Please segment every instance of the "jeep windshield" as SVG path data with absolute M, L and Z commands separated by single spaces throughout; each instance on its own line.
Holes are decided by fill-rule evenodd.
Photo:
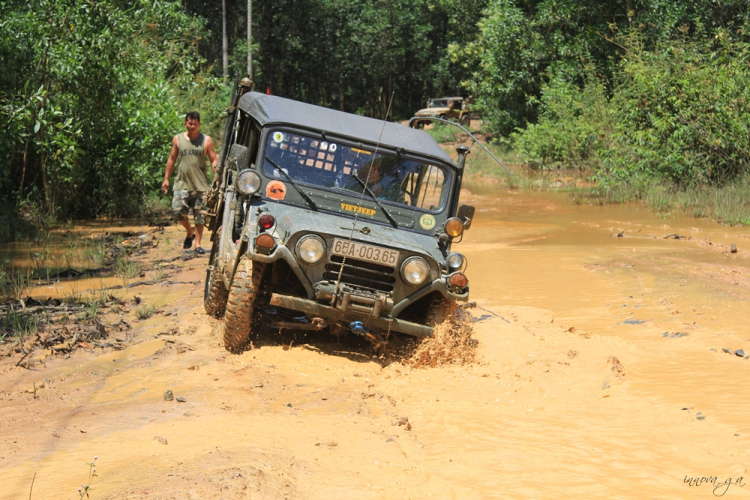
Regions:
M 447 204 L 452 176 L 450 170 L 442 165 L 428 161 L 381 151 L 376 154 L 363 146 L 354 147 L 335 140 L 324 140 L 285 130 L 271 130 L 267 139 L 263 172 L 271 178 L 285 180 L 286 174 L 298 183 L 340 192 L 350 196 L 361 197 L 363 190 L 362 182 L 366 182 L 367 186 L 374 196 L 381 202 L 435 212 L 441 212 Z M 278 172 L 277 166 L 283 169 L 284 173 Z
M 428 107 L 431 108 L 447 108 L 449 104 L 448 105 L 449 101 L 448 99 L 430 99 Z

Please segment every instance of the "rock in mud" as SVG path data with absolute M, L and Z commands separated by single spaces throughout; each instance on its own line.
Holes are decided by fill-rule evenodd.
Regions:
M 625 368 L 616 356 L 609 356 L 608 361 L 611 365 L 611 369 L 617 378 L 623 378 L 625 375 Z
M 393 421 L 392 420 L 392 425 L 395 426 L 405 426 L 407 430 L 411 430 L 413 428 L 412 427 L 408 419 L 408 417 L 402 417 L 398 419 Z
M 168 445 L 168 442 L 166 438 L 158 436 L 154 436 L 154 441 L 156 441 L 164 445 Z
M 737 248 L 735 243 L 731 243 L 730 252 L 733 253 L 737 253 Z
M 176 400 L 177 402 L 184 403 L 188 401 L 185 398 L 181 397 L 177 397 Z
M 172 401 L 174 400 L 174 396 L 172 390 L 168 390 L 164 392 L 164 400 L 167 401 Z
M 735 355 L 739 357 L 744 357 L 745 355 L 744 350 L 740 349 L 734 352 Z

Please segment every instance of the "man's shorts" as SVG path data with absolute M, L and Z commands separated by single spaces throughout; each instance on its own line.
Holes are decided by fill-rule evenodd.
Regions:
M 204 223 L 202 211 L 208 209 L 203 200 L 203 192 L 195 191 L 189 192 L 186 190 L 177 190 L 173 192 L 172 211 L 174 220 L 178 222 L 183 220 L 187 220 L 189 212 L 192 208 L 195 224 L 198 225 L 203 225 Z

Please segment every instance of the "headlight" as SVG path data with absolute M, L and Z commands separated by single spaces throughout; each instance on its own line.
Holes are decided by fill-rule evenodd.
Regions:
M 261 178 L 254 170 L 246 169 L 239 173 L 236 180 L 236 188 L 239 192 L 241 194 L 245 196 L 250 196 L 256 193 L 261 188 Z
M 300 259 L 309 264 L 313 264 L 321 260 L 325 256 L 326 248 L 324 241 L 317 236 L 309 235 L 300 239 L 296 246 L 296 253 Z
M 466 261 L 465 257 L 461 254 L 455 252 L 450 254 L 446 260 L 448 267 L 451 271 L 461 270 L 464 266 Z
M 405 261 L 401 267 L 401 273 L 404 280 L 410 285 L 415 286 L 422 284 L 429 277 L 430 271 L 430 267 L 426 260 L 420 257 L 411 257 Z
M 453 238 L 460 236 L 463 232 L 464 228 L 463 223 L 459 218 L 454 217 L 448 219 L 445 224 L 445 232 Z

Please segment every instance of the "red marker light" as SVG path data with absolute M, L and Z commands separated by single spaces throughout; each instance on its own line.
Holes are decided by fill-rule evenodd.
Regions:
M 268 214 L 264 214 L 259 218 L 258 222 L 261 228 L 265 229 L 269 229 L 273 226 L 275 222 L 275 218 L 272 215 Z

